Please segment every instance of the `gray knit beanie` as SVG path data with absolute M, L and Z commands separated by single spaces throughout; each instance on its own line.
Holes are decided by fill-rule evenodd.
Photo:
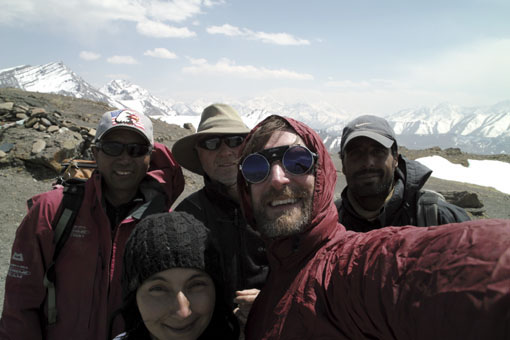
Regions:
M 124 296 L 136 291 L 141 284 L 152 275 L 171 268 L 191 268 L 205 271 L 215 279 L 219 271 L 218 253 L 212 245 L 207 227 L 193 216 L 185 212 L 168 212 L 148 216 L 138 223 L 127 242 L 124 255 L 123 276 L 122 284 Z

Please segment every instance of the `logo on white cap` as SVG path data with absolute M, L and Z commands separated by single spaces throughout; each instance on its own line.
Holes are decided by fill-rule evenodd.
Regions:
M 122 124 L 127 125 L 132 125 L 143 130 L 145 130 L 145 128 L 141 122 L 141 120 L 137 113 L 127 110 L 123 110 L 125 111 L 121 111 L 118 115 L 112 117 L 112 125 Z

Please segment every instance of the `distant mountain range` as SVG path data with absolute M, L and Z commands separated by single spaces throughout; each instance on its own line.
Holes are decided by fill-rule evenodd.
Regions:
M 462 107 L 445 103 L 436 106 L 402 110 L 385 117 L 393 127 L 398 137 L 399 144 L 409 148 L 420 149 L 435 146 L 443 148 L 452 147 L 459 147 L 462 151 L 481 154 L 510 153 L 510 99 L 492 106 L 476 107 Z M 95 88 L 61 62 L 56 62 L 38 66 L 19 66 L 0 70 L 0 87 L 14 87 L 29 91 L 53 93 L 104 102 L 116 108 L 128 107 L 142 112 L 155 118 L 165 118 L 169 121 L 170 116 L 197 116 L 209 104 L 200 99 L 192 103 L 186 103 L 158 98 L 145 89 L 124 80 L 114 80 L 99 89 Z M 342 110 L 326 103 L 317 104 L 301 103 L 291 105 L 283 104 L 272 98 L 260 97 L 243 102 L 229 102 L 241 115 L 247 121 L 255 123 L 272 114 L 288 116 L 304 122 L 318 131 L 331 152 L 338 151 L 343 127 L 353 116 Z

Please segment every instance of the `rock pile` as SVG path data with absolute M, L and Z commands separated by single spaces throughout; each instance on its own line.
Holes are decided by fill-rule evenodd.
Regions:
M 2 141 L 0 145 L 0 165 L 14 165 L 20 162 L 30 165 L 43 166 L 59 172 L 61 168 L 60 163 L 65 159 L 76 157 L 90 159 L 89 147 L 95 135 L 95 129 L 80 125 L 65 119 L 62 113 L 58 111 L 47 112 L 45 108 L 10 102 L 2 102 L 0 106 L 0 136 Z

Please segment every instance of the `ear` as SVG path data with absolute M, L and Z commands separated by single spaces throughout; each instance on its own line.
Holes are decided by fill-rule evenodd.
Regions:
M 394 158 L 393 163 L 395 168 L 399 166 L 398 165 L 399 154 L 397 153 L 395 157 L 394 155 Z

